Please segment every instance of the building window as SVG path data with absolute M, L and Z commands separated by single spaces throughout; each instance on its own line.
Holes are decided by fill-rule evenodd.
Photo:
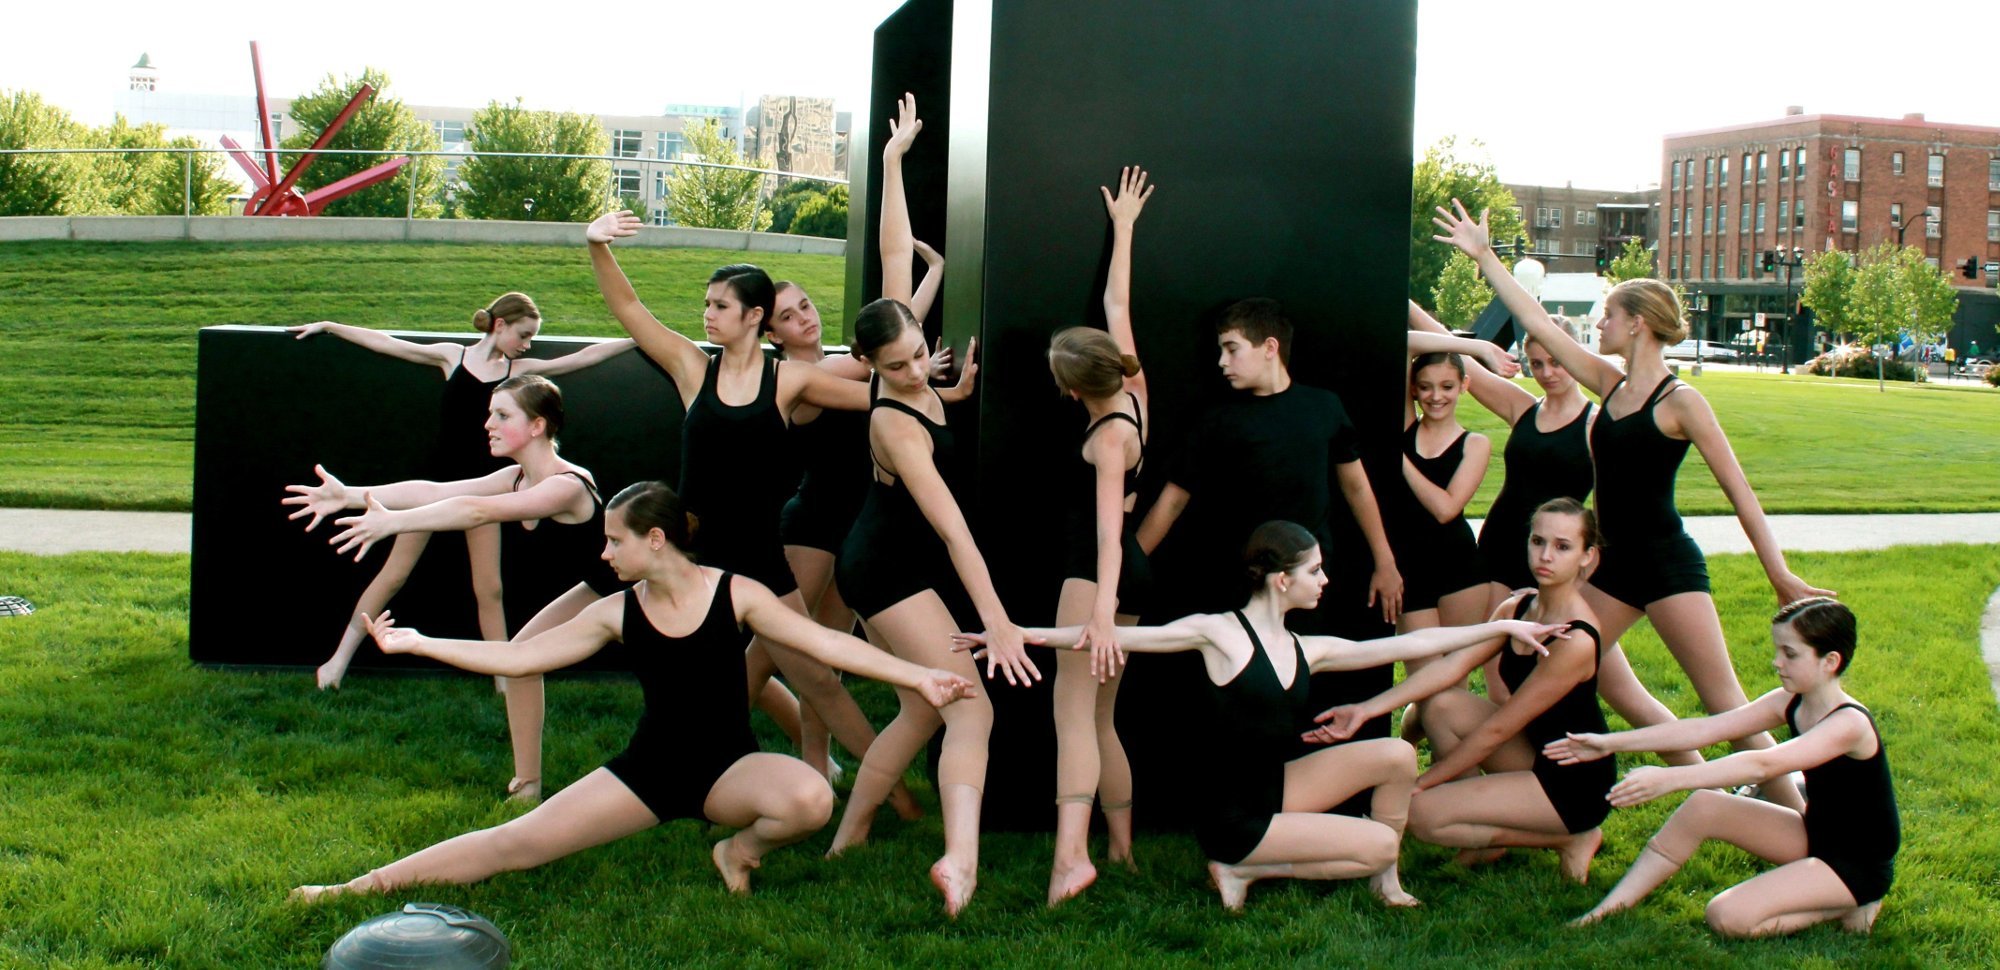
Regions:
M 1805 180 L 1807 172 L 1807 160 L 1805 148 L 1801 147 L 1793 149 L 1794 169 L 1794 180 Z
M 1747 152 L 1743 155 L 1742 162 L 1741 184 L 1747 184 L 1751 183 L 1753 155 Z
M 1928 159 L 1927 181 L 1929 186 L 1942 186 L 1944 182 L 1944 155 L 1940 153 L 1931 153 Z
M 1693 206 L 1689 205 L 1684 207 L 1685 213 L 1684 223 L 1685 227 L 1685 233 L 1691 235 L 1696 233 Z
M 1938 206 L 1927 206 L 1925 212 L 1926 217 L 1925 234 L 1926 238 L 1941 238 L 1941 212 Z
M 1728 224 L 1728 203 L 1719 203 L 1716 208 L 1716 232 L 1726 233 Z
M 1717 158 L 1710 156 L 1705 161 L 1705 186 L 1711 187 L 1715 186 Z
M 1989 191 L 2000 191 L 2000 159 L 1991 159 L 1989 162 Z
M 1714 232 L 1714 205 L 1705 205 L 1703 213 L 1703 234 L 1711 234 Z
M 643 187 L 642 173 L 637 169 L 617 169 L 614 173 L 616 191 L 621 199 L 636 199 L 642 197 Z
M 1890 224 L 1891 228 L 1900 228 L 1903 223 L 1903 219 L 1902 204 L 1893 202 L 1890 206 Z
M 1841 228 L 1843 232 L 1858 232 L 1858 201 L 1842 201 L 1841 206 Z
M 1752 211 L 1750 203 L 1746 203 L 1741 206 L 1741 210 L 1739 232 L 1748 232 L 1751 228 L 1751 217 Z
M 1677 207 L 1670 208 L 1671 235 L 1681 235 L 1681 210 Z
M 1718 184 L 1724 186 L 1728 184 L 1729 175 L 1728 170 L 1728 165 L 1729 157 L 1726 155 L 1718 157 Z
M 1805 199 L 1800 199 L 1796 201 L 1793 210 L 1793 228 L 1800 230 L 1805 229 L 1806 211 Z
M 679 132 L 658 132 L 657 137 L 657 157 L 664 159 L 677 159 L 685 152 L 685 141 L 683 135 Z
M 1892 175 L 1902 176 L 1905 172 L 1904 153 L 1900 152 L 1892 152 L 1891 157 Z
M 466 132 L 466 123 L 462 121 L 435 121 L 432 126 L 440 141 L 448 150 L 467 141 Z
M 634 158 L 639 157 L 641 149 L 642 132 L 637 130 L 621 129 L 611 131 L 611 144 L 612 154 L 619 157 Z
M 1988 217 L 1987 237 L 1990 242 L 2000 242 L 2000 210 L 1989 210 Z
M 1534 228 L 1547 228 L 1547 207 L 1537 207 L 1535 211 L 1535 215 Z
M 656 168 L 653 173 L 653 199 L 662 200 L 667 197 L 667 171 L 663 168 Z
M 1768 153 L 1760 151 L 1757 155 L 1757 183 L 1762 184 L 1768 180 Z
M 1778 205 L 1777 228 L 1781 231 L 1788 231 L 1790 227 L 1789 200 L 1780 199 Z
M 1756 232 L 1761 233 L 1766 229 L 1766 202 L 1760 201 L 1756 203 L 1755 222 L 1754 228 Z
M 1549 211 L 1549 228 L 1561 228 L 1563 224 L 1564 214 L 1564 209 L 1561 207 L 1552 207 Z
M 1845 181 L 1859 181 L 1861 177 L 1861 150 L 1857 148 L 1849 148 L 1844 150 L 1843 161 L 1843 177 Z
M 1781 149 L 1778 153 L 1778 180 L 1782 182 L 1789 178 L 1790 170 L 1790 152 Z
M 1578 239 L 1573 241 L 1573 255 L 1592 255 L 1593 249 L 1591 240 Z
M 1671 189 L 1680 191 L 1683 187 L 1683 178 L 1682 161 L 1676 160 L 1671 163 Z

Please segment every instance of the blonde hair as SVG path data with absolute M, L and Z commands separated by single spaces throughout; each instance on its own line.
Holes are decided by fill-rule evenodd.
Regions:
M 1565 315 L 1553 314 L 1550 318 L 1553 323 L 1573 340 L 1580 340 L 1580 331 L 1575 321 Z M 1520 354 L 1524 359 L 1535 340 L 1530 333 L 1522 337 L 1520 344 Z
M 1656 339 L 1664 346 L 1677 343 L 1687 337 L 1689 330 L 1681 315 L 1681 305 L 1673 290 L 1666 283 L 1650 278 L 1639 278 L 1624 281 L 1615 286 L 1606 297 L 1607 305 L 1622 309 L 1625 313 L 1643 318 Z
M 1089 327 L 1076 326 L 1059 331 L 1053 336 L 1048 354 L 1053 374 L 1060 388 L 1090 398 L 1102 398 L 1116 394 L 1123 386 L 1123 379 L 1139 374 L 1140 364 L 1136 357 L 1121 353 L 1113 339 L 1104 331 Z
M 541 314 L 535 302 L 528 295 L 518 292 L 508 292 L 503 294 L 486 307 L 475 311 L 473 315 L 473 326 L 481 333 L 491 332 L 496 322 L 517 321 L 524 318 L 541 319 Z

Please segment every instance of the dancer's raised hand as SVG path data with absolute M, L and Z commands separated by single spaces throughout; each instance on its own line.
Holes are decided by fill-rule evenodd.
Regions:
M 1121 176 L 1116 194 L 1109 188 L 1100 186 L 1109 216 L 1113 222 L 1128 228 L 1135 223 L 1145 203 L 1157 186 L 1148 184 L 1148 172 L 1137 166 L 1127 166 L 1121 170 Z
M 890 135 L 884 148 L 884 160 L 899 159 L 908 151 L 922 127 L 922 121 L 917 117 L 914 94 L 906 93 L 898 101 L 898 118 L 888 120 Z
M 314 530 L 324 517 L 348 509 L 346 488 L 342 482 L 328 472 L 320 465 L 315 464 L 314 470 L 321 481 L 316 485 L 287 485 L 285 491 L 293 494 L 281 500 L 282 505 L 301 506 L 297 511 L 288 516 L 289 521 L 311 516 L 305 531 Z
M 395 625 L 390 611 L 385 610 L 372 618 L 363 613 L 362 618 L 367 631 L 384 653 L 395 654 L 415 652 L 424 635 L 412 628 L 400 628 Z
M 1434 241 L 1452 244 L 1466 254 L 1475 258 L 1490 246 L 1490 235 L 1487 224 L 1488 212 L 1484 209 L 1477 220 L 1473 219 L 1459 200 L 1454 198 L 1452 202 L 1453 211 L 1448 211 L 1442 206 L 1436 208 L 1437 216 L 1433 218 L 1433 223 L 1443 230 L 1443 234 L 1433 236 Z
M 637 235 L 645 223 L 629 210 L 621 210 L 604 213 L 585 227 L 586 242 L 597 244 L 609 244 L 615 239 Z
M 356 562 L 361 561 L 376 542 L 396 533 L 390 526 L 390 516 L 395 514 L 380 503 L 372 494 L 365 495 L 365 508 L 361 515 L 336 520 L 335 524 L 346 527 L 344 531 L 329 539 L 329 545 L 335 545 L 337 554 L 343 554 L 358 547 L 354 557 Z

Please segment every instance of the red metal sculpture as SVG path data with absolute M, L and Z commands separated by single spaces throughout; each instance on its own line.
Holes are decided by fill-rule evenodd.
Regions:
M 338 115 L 327 125 L 311 146 L 281 177 L 278 172 L 277 146 L 273 137 L 256 41 L 250 45 L 264 163 L 261 167 L 237 142 L 226 136 L 219 139 L 230 155 L 249 176 L 254 191 L 245 206 L 244 214 L 266 216 L 311 216 L 320 214 L 329 202 L 391 178 L 411 160 L 407 156 L 384 162 L 310 192 L 302 192 L 294 186 L 298 178 L 366 100 L 374 94 L 374 89 L 365 83 Z

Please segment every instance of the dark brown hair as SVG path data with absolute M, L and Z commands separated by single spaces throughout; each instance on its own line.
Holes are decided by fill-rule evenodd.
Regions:
M 491 332 L 497 323 L 513 322 L 526 318 L 541 320 L 541 313 L 532 298 L 521 292 L 506 292 L 486 307 L 475 311 L 473 315 L 473 326 L 480 332 Z
M 1583 541 L 1586 548 L 1600 548 L 1602 544 L 1597 518 L 1593 510 L 1571 497 L 1561 496 L 1544 502 L 1536 508 L 1531 517 L 1531 528 L 1533 520 L 1544 514 L 1557 514 L 1577 516 L 1582 521 Z
M 921 327 L 907 305 L 889 298 L 880 298 L 867 304 L 857 313 L 854 323 L 851 350 L 857 356 L 873 360 L 875 354 L 885 346 L 899 338 L 906 329 Z
M 556 384 L 541 375 L 521 375 L 506 379 L 495 388 L 494 395 L 504 392 L 511 395 L 529 419 L 539 418 L 545 421 L 548 434 L 553 443 L 564 427 L 565 415 L 562 394 Z
M 1258 297 L 1241 300 L 1228 307 L 1216 324 L 1217 336 L 1233 331 L 1239 332 L 1253 345 L 1261 345 L 1265 340 L 1276 338 L 1280 362 L 1288 366 L 1293 334 L 1293 325 L 1283 312 L 1282 305 L 1276 300 Z
M 1420 354 L 1413 360 L 1410 370 L 1410 379 L 1413 386 L 1417 375 L 1425 368 L 1442 364 L 1448 365 L 1455 370 L 1462 383 L 1466 374 L 1465 367 L 1462 359 L 1458 353 L 1439 351 Z
M 1295 568 L 1305 560 L 1307 553 L 1317 545 L 1317 539 L 1312 532 L 1297 523 L 1274 519 L 1258 526 L 1252 533 L 1244 548 L 1243 563 L 1249 591 L 1253 594 L 1262 587 L 1267 576 Z
M 628 528 L 637 535 L 644 536 L 656 528 L 662 531 L 666 540 L 688 555 L 695 528 L 695 518 L 686 511 L 682 500 L 674 490 L 663 482 L 649 480 L 635 483 L 619 491 L 606 506 L 607 511 L 619 510 Z
M 1140 369 L 1138 358 L 1122 353 L 1107 332 L 1090 327 L 1076 326 L 1057 331 L 1053 336 L 1048 354 L 1053 374 L 1059 388 L 1090 398 L 1102 398 L 1112 396 L 1122 389 L 1124 378 L 1136 376 Z
M 1811 646 L 1817 655 L 1822 657 L 1828 653 L 1837 653 L 1841 658 L 1835 672 L 1837 676 L 1847 669 L 1858 641 L 1857 620 L 1849 607 L 1832 597 L 1814 596 L 1794 601 L 1781 607 L 1772 618 L 1772 626 L 1789 623 L 1802 641 Z

